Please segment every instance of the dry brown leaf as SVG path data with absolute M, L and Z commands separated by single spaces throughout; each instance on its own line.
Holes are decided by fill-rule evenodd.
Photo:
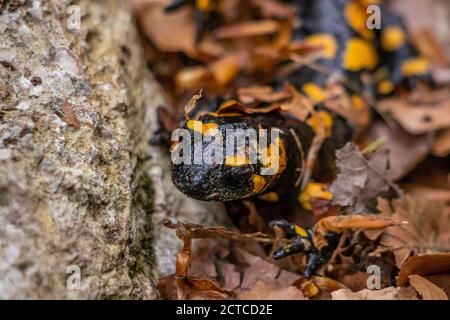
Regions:
M 316 229 L 327 230 L 341 233 L 342 232 L 347 229 L 363 229 L 365 230 L 382 229 L 392 226 L 395 226 L 407 223 L 407 222 L 390 218 L 378 216 L 379 215 L 340 215 L 338 216 L 332 216 L 326 217 L 322 219 L 317 223 L 315 227 Z
M 68 101 L 69 100 L 65 99 L 61 108 L 62 118 L 63 122 L 64 121 L 76 129 L 80 129 L 81 125 L 80 121 L 79 121 L 74 112 L 72 107 Z
M 246 106 L 236 101 L 233 101 L 221 107 L 217 111 L 219 115 L 222 114 L 236 113 L 245 114 L 260 114 L 269 113 L 279 109 L 281 107 L 277 104 L 273 104 L 265 106 L 256 107 L 252 107 Z
M 353 292 L 347 289 L 342 289 L 332 292 L 332 300 L 418 300 L 416 293 L 414 289 L 410 287 L 406 288 L 398 287 L 389 287 L 379 290 L 374 290 L 364 289 L 357 292 Z
M 206 84 L 211 77 L 211 73 L 206 66 L 196 66 L 194 67 L 188 67 L 181 70 L 175 75 L 175 82 L 178 87 L 183 90 L 191 90 Z
M 360 271 L 352 274 L 345 274 L 342 278 L 341 280 L 343 284 L 353 291 L 359 291 L 367 288 L 367 280 L 370 275 L 366 272 L 364 272 Z
M 303 295 L 308 298 L 311 298 L 316 296 L 319 294 L 320 290 L 319 288 L 313 280 L 302 277 L 301 277 L 296 281 L 295 281 L 293 285 L 302 291 Z
M 287 18 L 291 16 L 296 12 L 295 8 L 289 5 L 276 0 L 250 0 L 251 5 L 257 7 L 260 11 L 262 16 L 268 18 L 273 18 L 271 17 L 280 18 Z
M 410 257 L 405 263 L 402 267 L 399 273 L 397 280 L 397 285 L 402 286 L 406 285 L 408 282 L 408 277 L 413 274 L 422 275 L 420 276 L 426 275 L 439 274 L 450 273 L 450 253 L 430 253 L 428 254 L 423 254 Z
M 270 86 L 266 86 L 252 85 L 254 86 L 239 88 L 238 91 L 238 96 L 240 101 L 245 104 L 251 104 L 257 102 L 265 102 L 269 103 L 278 102 L 287 99 L 291 97 L 291 93 L 284 91 L 276 91 Z
M 275 286 L 265 284 L 264 282 L 258 281 L 251 290 L 241 293 L 238 297 L 238 299 L 243 300 L 306 300 L 303 294 L 300 290 L 293 286 L 286 287 L 282 288 Z
M 272 243 L 273 239 L 269 236 L 265 234 L 260 232 L 252 233 L 242 233 L 228 230 L 224 227 L 208 227 L 196 224 L 179 222 L 173 223 L 168 219 L 164 219 L 162 223 L 168 228 L 176 230 L 178 235 L 182 235 L 189 232 L 191 239 L 212 238 L 216 238 L 238 240 L 247 240 L 259 242 L 264 243 Z
M 448 213 L 444 210 L 444 206 L 440 202 L 435 200 L 431 201 L 423 197 L 414 197 L 407 195 L 402 199 L 392 201 L 392 208 L 389 206 L 379 207 L 382 211 L 382 215 L 398 220 L 408 221 L 408 224 L 395 226 L 387 228 L 383 233 L 379 241 L 380 246 L 386 250 L 390 250 L 394 252 L 397 267 L 400 269 L 407 259 L 412 255 L 416 253 L 424 253 L 432 251 L 441 251 L 450 249 L 450 237 L 446 222 L 449 218 Z
M 449 155 L 450 153 L 450 129 L 445 129 L 437 134 L 435 138 L 434 144 L 432 149 L 433 155 L 434 155 L 438 157 L 445 157 Z
M 418 275 L 414 274 L 408 276 L 410 285 L 417 291 L 417 293 L 421 296 L 423 300 L 448 300 L 446 293 L 440 288 L 431 282 L 424 278 Z
M 273 241 L 267 235 L 260 233 L 248 234 L 244 234 L 237 232 L 230 231 L 223 227 L 206 227 L 201 225 L 186 223 L 173 223 L 168 219 L 164 219 L 163 224 L 167 227 L 176 230 L 177 235 L 183 242 L 183 248 L 178 252 L 176 262 L 176 270 L 174 278 L 176 289 L 176 295 L 179 300 L 185 300 L 193 296 L 198 297 L 210 297 L 215 296 L 230 297 L 234 295 L 234 292 L 223 288 L 216 282 L 212 279 L 195 277 L 189 274 L 192 258 L 192 239 L 199 238 L 216 238 L 223 239 L 250 240 L 270 243 Z M 171 290 L 165 290 L 167 293 Z
M 238 74 L 240 66 L 239 65 L 239 59 L 234 55 L 226 55 L 212 63 L 209 67 L 215 81 L 221 86 L 225 86 L 232 82 Z
M 239 255 L 242 259 L 249 267 L 246 268 L 243 275 L 243 279 L 241 285 L 241 289 L 248 289 L 253 287 L 257 281 L 262 281 L 265 283 L 272 284 L 276 284 L 276 279 L 280 272 L 280 268 L 276 265 L 260 257 L 251 254 L 244 250 L 239 250 Z
M 322 290 L 326 290 L 332 292 L 341 289 L 348 289 L 344 284 L 330 278 L 321 276 L 313 276 L 312 279 L 317 286 Z
M 377 108 L 379 111 L 387 116 L 391 115 L 405 130 L 412 134 L 421 134 L 442 129 L 446 129 L 450 127 L 450 98 L 448 95 L 448 89 L 442 89 L 446 91 L 434 91 L 430 93 L 424 93 L 421 97 L 418 92 L 414 97 L 412 95 L 407 98 L 391 98 L 385 99 L 379 102 Z
M 440 288 L 444 290 L 448 298 L 450 299 L 450 274 L 435 274 L 437 275 L 432 275 L 424 276 L 424 278 L 425 278 Z
M 314 110 L 314 103 L 311 99 L 297 91 L 295 87 L 289 84 L 285 86 L 285 91 L 289 92 L 292 96 L 292 99 L 280 104 L 280 110 L 287 112 L 300 121 L 304 122 L 307 118 Z
M 384 122 L 378 121 L 372 125 L 368 135 L 371 140 L 375 141 L 379 139 L 383 139 L 384 143 L 383 147 L 389 150 L 389 160 L 390 168 L 388 174 L 388 178 L 396 181 L 402 178 L 411 172 L 421 162 L 427 157 L 433 144 L 432 137 L 428 135 L 412 136 L 396 126 L 389 126 Z
M 206 276 L 210 278 L 216 278 L 218 274 L 216 268 L 216 264 L 219 259 L 223 258 L 229 254 L 228 244 L 224 241 L 220 239 L 199 239 L 196 243 L 195 250 L 193 250 L 192 259 L 190 269 L 190 274 L 198 276 Z
M 272 34 L 278 31 L 280 27 L 280 25 L 277 21 L 273 20 L 251 20 L 253 21 L 242 22 L 235 24 L 226 26 L 222 26 L 216 29 L 214 33 L 215 37 L 219 39 L 238 38 L 245 37 L 249 37 L 263 35 Z
M 372 117 L 368 102 L 363 97 L 359 96 L 351 96 L 343 85 L 339 83 L 330 83 L 327 87 L 327 99 L 324 103 L 326 108 L 338 114 L 356 126 L 355 135 L 358 136 L 368 128 L 371 123 Z
M 196 29 L 195 18 L 193 8 L 189 6 L 185 6 L 169 14 L 164 12 L 164 4 L 160 3 L 150 3 L 136 12 L 142 31 L 154 44 L 161 52 L 183 52 L 191 57 L 195 58 L 202 54 L 213 56 L 219 56 L 223 51 L 222 47 L 210 39 L 204 39 L 200 44 L 196 45 L 195 40 Z
M 355 144 L 351 143 L 347 143 L 344 147 L 336 152 L 336 162 L 339 172 L 336 179 L 331 186 L 330 189 L 333 194 L 333 204 L 346 207 L 345 211 L 352 214 L 361 214 L 375 212 L 376 206 L 376 199 L 381 196 L 388 196 L 393 189 L 398 195 L 402 193 L 395 184 L 387 178 L 389 165 L 388 160 L 388 151 L 384 149 L 379 150 L 373 153 L 368 160 L 363 156 Z
M 189 119 L 189 113 L 193 111 L 196 108 L 198 100 L 200 100 L 202 97 L 202 90 L 200 90 L 200 92 L 196 95 L 195 95 L 189 100 L 184 109 L 184 114 L 186 119 Z

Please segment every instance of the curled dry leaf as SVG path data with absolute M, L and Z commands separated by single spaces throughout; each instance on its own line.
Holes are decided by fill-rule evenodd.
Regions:
M 236 101 L 230 101 L 230 102 L 223 106 L 219 108 L 218 113 L 219 114 L 225 114 L 234 113 L 247 114 L 251 115 L 252 114 L 260 114 L 269 113 L 279 109 L 279 105 L 275 104 L 269 105 L 268 106 L 252 107 L 246 106 Z
M 162 223 L 168 228 L 176 230 L 178 235 L 182 235 L 189 232 L 191 239 L 200 238 L 217 238 L 237 240 L 247 240 L 259 242 L 264 243 L 272 243 L 274 239 L 266 234 L 260 232 L 252 233 L 242 233 L 228 230 L 224 227 L 208 227 L 196 224 L 179 222 L 173 223 L 168 219 L 164 219 Z
M 167 227 L 176 230 L 177 235 L 183 242 L 183 248 L 177 253 L 176 270 L 174 278 L 178 300 L 183 300 L 194 297 L 198 298 L 205 297 L 230 297 L 234 295 L 234 292 L 223 288 L 212 279 L 200 278 L 189 275 L 192 258 L 192 239 L 199 238 L 219 238 L 224 239 L 247 240 L 266 242 L 272 241 L 267 235 L 260 233 L 248 234 L 244 234 L 237 232 L 230 231 L 223 227 L 207 227 L 199 225 L 186 223 L 173 223 L 168 219 L 164 219 L 163 224 Z M 162 289 L 162 291 L 171 292 L 169 289 Z M 165 286 L 169 286 L 169 282 L 165 282 Z
M 424 278 L 425 278 L 440 288 L 444 290 L 448 298 L 450 299 L 450 274 L 435 274 L 437 275 L 432 275 L 424 276 Z
M 430 253 L 428 254 L 423 254 L 410 257 L 402 267 L 399 273 L 397 280 L 397 285 L 401 286 L 405 286 L 408 282 L 409 276 L 414 274 L 424 276 L 424 275 L 441 274 L 450 273 L 450 253 Z
M 423 300 L 448 300 L 447 296 L 445 291 L 423 277 L 414 274 L 408 276 L 410 284 L 417 292 L 421 296 Z
M 449 219 L 442 203 L 435 200 L 431 200 L 421 197 L 413 197 L 407 194 L 404 198 L 392 201 L 392 208 L 386 203 L 382 201 L 380 208 L 383 216 L 388 216 L 397 220 L 401 220 L 408 221 L 408 224 L 389 227 L 384 231 L 379 240 L 379 244 L 383 250 L 390 250 L 394 253 L 397 267 L 403 269 L 403 265 L 408 258 L 413 254 L 450 250 L 450 240 L 446 221 Z
M 391 181 L 387 178 L 389 165 L 388 154 L 388 150 L 382 149 L 373 153 L 367 160 L 361 153 L 355 144 L 351 143 L 347 143 L 344 147 L 336 152 L 336 164 L 339 172 L 330 189 L 333 194 L 333 204 L 346 207 L 346 212 L 356 214 L 375 212 L 376 206 L 376 199 L 381 196 L 388 196 L 391 190 L 395 190 L 397 194 L 401 194 L 400 189 Z
M 410 287 L 406 288 L 398 287 L 388 287 L 380 290 L 374 290 L 364 289 L 357 292 L 353 292 L 347 289 L 342 289 L 332 292 L 332 300 L 418 300 L 416 293 L 414 289 Z
M 384 139 L 384 148 L 389 149 L 389 160 L 390 168 L 388 174 L 388 178 L 394 181 L 401 179 L 408 174 L 429 155 L 433 142 L 432 136 L 428 135 L 412 135 L 404 131 L 397 126 L 389 126 L 384 122 L 378 121 L 372 125 L 368 136 L 371 140 L 375 141 L 379 139 Z M 436 146 L 437 140 L 434 145 Z
M 315 103 L 311 99 L 297 91 L 294 86 L 290 85 L 286 85 L 284 90 L 288 92 L 292 95 L 292 99 L 280 104 L 280 110 L 287 112 L 300 121 L 305 121 L 309 115 L 313 112 Z
M 188 102 L 185 107 L 184 113 L 186 119 L 189 119 L 189 113 L 190 113 L 196 108 L 198 100 L 200 100 L 202 97 L 202 90 L 200 90 L 200 92 L 196 95 L 193 96 Z
M 240 63 L 238 57 L 230 54 L 231 55 L 226 55 L 215 60 L 207 66 L 201 66 L 187 67 L 179 71 L 175 76 L 175 82 L 178 87 L 184 90 L 193 90 L 200 87 L 204 87 L 211 90 L 223 88 L 233 82 L 239 71 L 240 67 Z
M 239 58 L 235 55 L 225 55 L 211 64 L 209 67 L 209 69 L 211 72 L 215 81 L 220 86 L 225 86 L 232 82 L 237 75 L 240 67 L 239 62 Z
M 238 296 L 238 299 L 243 300 L 304 300 L 306 299 L 302 292 L 294 286 L 284 287 L 281 288 L 276 286 L 266 284 L 258 280 L 251 290 L 243 292 Z
M 408 132 L 412 134 L 421 134 L 437 130 L 450 128 L 450 97 L 448 94 L 448 89 L 442 89 L 446 91 L 434 91 L 430 93 L 425 93 L 416 101 L 411 101 L 415 97 L 409 97 L 409 100 L 405 98 L 391 98 L 380 101 L 377 108 L 380 112 L 389 116 L 390 115 Z
M 164 3 L 158 2 L 153 2 L 141 7 L 136 12 L 139 23 L 143 32 L 161 52 L 183 52 L 193 58 L 196 58 L 203 54 L 214 57 L 219 56 L 223 51 L 222 47 L 218 44 L 210 39 L 204 39 L 200 44 L 196 45 L 195 40 L 196 29 L 195 20 L 195 14 L 193 8 L 189 6 L 185 6 L 169 14 L 164 13 Z
M 320 291 L 319 287 L 316 285 L 314 281 L 303 277 L 301 277 L 301 278 L 294 282 L 294 286 L 301 290 L 305 297 L 310 298 L 318 295 Z
M 238 96 L 240 101 L 244 104 L 251 104 L 257 102 L 265 102 L 269 103 L 278 102 L 287 99 L 291 97 L 291 93 L 284 91 L 276 91 L 270 86 L 265 86 L 253 85 L 253 86 L 241 88 L 238 89 Z
M 256 36 L 263 35 L 272 34 L 278 31 L 280 27 L 280 25 L 277 21 L 273 20 L 260 20 L 256 21 L 252 20 L 254 21 L 242 22 L 236 24 L 225 26 L 220 27 L 216 29 L 214 33 L 215 37 L 219 39 L 236 38 Z
M 333 279 L 327 277 L 319 276 L 313 276 L 312 280 L 313 280 L 316 285 L 322 290 L 326 290 L 330 292 L 332 292 L 341 289 L 348 289 L 345 285 Z
M 341 233 L 342 232 L 347 229 L 363 229 L 367 230 L 382 229 L 389 227 L 407 223 L 406 221 L 402 221 L 389 218 L 372 215 L 351 215 L 345 216 L 342 215 L 338 216 L 332 216 L 326 217 L 322 219 L 316 224 L 315 228 L 318 229 L 327 230 Z

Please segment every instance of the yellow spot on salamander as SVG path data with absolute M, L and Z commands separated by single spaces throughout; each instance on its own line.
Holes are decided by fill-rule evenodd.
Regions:
M 213 9 L 213 4 L 212 0 L 196 0 L 196 8 L 203 12 L 211 12 Z
M 296 225 L 295 228 L 295 233 L 300 236 L 305 238 L 309 236 L 307 232 L 304 228 L 301 227 Z
M 374 36 L 373 30 L 368 29 L 366 22 L 368 18 L 368 15 L 366 11 L 366 5 L 362 4 L 357 1 L 349 1 L 344 10 L 344 14 L 349 25 L 351 27 L 363 37 L 368 40 L 373 40 Z
M 188 120 L 187 123 L 187 127 L 190 129 L 203 135 L 205 134 L 212 135 L 216 134 L 218 129 L 218 125 L 215 123 L 202 123 L 201 121 L 197 120 Z
M 258 198 L 264 201 L 271 202 L 277 202 L 279 201 L 279 197 L 277 193 L 275 192 L 269 192 L 258 196 Z
M 220 114 L 216 112 L 205 112 L 203 111 L 198 113 L 199 117 L 206 115 L 208 115 L 214 117 L 239 117 L 243 115 L 239 113 L 226 113 Z
M 328 189 L 327 184 L 320 183 L 310 182 L 306 187 L 300 194 L 298 200 L 303 207 L 308 210 L 312 210 L 312 206 L 311 199 L 315 198 L 316 199 L 331 200 L 333 197 L 332 193 Z
M 225 164 L 227 166 L 237 166 L 248 165 L 250 164 L 250 160 L 248 156 L 240 155 L 233 155 L 231 156 L 226 156 L 224 165 Z
M 319 103 L 325 101 L 326 99 L 326 95 L 323 89 L 319 86 L 311 82 L 308 82 L 302 86 L 302 89 L 304 93 L 314 100 Z
M 379 83 L 378 82 L 377 89 L 378 93 L 382 94 L 383 95 L 387 95 L 391 93 L 394 89 L 394 84 L 389 80 L 384 80 Z
M 370 43 L 362 39 L 358 38 L 351 38 L 348 42 L 345 51 L 344 56 L 344 60 L 343 64 L 345 69 L 353 72 L 357 72 L 364 69 L 373 70 L 377 66 L 378 62 L 378 56 L 374 46 Z
M 351 98 L 352 106 L 357 110 L 362 110 L 366 109 L 367 105 L 363 98 L 361 96 L 357 95 L 352 95 Z
M 331 116 L 328 112 L 324 111 L 319 111 L 317 112 L 312 114 L 310 118 L 307 121 L 308 125 L 316 132 L 320 132 L 320 130 L 325 130 L 325 137 L 329 137 L 332 135 L 333 121 L 332 117 Z
M 390 52 L 397 50 L 405 45 L 406 41 L 406 35 L 405 33 L 400 27 L 396 26 L 390 26 L 383 30 L 381 36 L 381 45 L 384 50 Z
M 336 39 L 332 35 L 321 33 L 317 33 L 319 34 L 314 34 L 309 36 L 305 38 L 305 44 L 315 46 L 319 46 L 323 47 L 322 52 L 323 57 L 330 59 L 331 59 L 335 58 L 338 46 Z
M 284 171 L 287 163 L 285 147 L 284 144 L 278 136 L 269 146 L 269 147 L 262 150 L 260 155 L 261 157 L 261 162 L 264 168 L 269 169 L 273 168 L 276 172 L 277 175 Z M 276 153 L 278 153 L 278 158 L 275 158 Z M 279 163 L 274 163 L 275 160 Z M 278 167 L 276 171 L 275 167 Z
M 266 184 L 266 180 L 261 176 L 256 174 L 253 174 L 252 177 L 253 187 L 253 191 L 254 193 L 258 193 L 262 191 L 264 188 Z
M 405 76 L 409 76 L 422 75 L 430 71 L 430 64 L 428 60 L 424 58 L 421 57 L 417 58 L 408 59 L 402 64 L 401 68 L 402 72 Z

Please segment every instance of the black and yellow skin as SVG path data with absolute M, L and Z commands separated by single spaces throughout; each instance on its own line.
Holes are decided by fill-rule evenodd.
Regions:
M 335 150 L 343 146 L 352 137 L 352 125 L 326 109 L 323 96 L 330 81 L 340 84 L 350 96 L 365 97 L 381 97 L 393 94 L 395 90 L 403 88 L 407 90 L 413 88 L 416 83 L 423 80 L 430 84 L 428 66 L 418 55 L 409 42 L 406 30 L 400 18 L 389 12 L 381 4 L 382 30 L 371 30 L 362 28 L 359 19 L 365 12 L 368 4 L 380 1 L 360 0 L 294 0 L 289 2 L 298 5 L 301 24 L 295 31 L 293 37 L 314 44 L 323 45 L 326 49 L 324 55 L 316 62 L 321 68 L 317 69 L 310 66 L 303 66 L 286 78 L 277 79 L 271 85 L 276 89 L 281 88 L 287 83 L 294 85 L 297 90 L 316 100 L 316 111 L 324 111 L 332 120 L 331 133 L 321 148 L 311 181 L 332 182 L 335 173 L 334 160 Z M 213 101 L 204 101 L 202 110 L 207 112 L 191 118 L 204 123 L 215 123 L 220 131 L 230 128 L 277 128 L 282 132 L 281 141 L 285 149 L 285 169 L 272 177 L 263 177 L 264 182 L 258 184 L 254 178 L 261 164 L 237 166 L 217 165 L 172 165 L 172 176 L 175 186 L 185 194 L 195 199 L 211 201 L 223 201 L 233 206 L 237 200 L 250 198 L 258 207 L 273 212 L 286 219 L 291 219 L 288 215 L 298 203 L 299 194 L 303 191 L 294 184 L 303 168 L 300 153 L 292 133 L 292 129 L 300 140 L 303 154 L 307 154 L 315 133 L 314 129 L 306 122 L 301 122 L 287 115 L 275 112 L 249 115 L 242 114 L 221 116 L 216 113 L 221 102 Z M 326 261 L 335 247 L 340 234 L 333 232 L 320 233 L 320 244 L 310 230 L 301 228 L 282 220 L 276 219 L 270 225 L 282 227 L 291 242 L 274 253 L 274 258 L 278 259 L 300 252 L 306 252 L 308 256 L 308 265 L 305 272 L 305 276 L 311 276 L 316 268 Z M 386 46 L 386 30 L 395 26 L 394 42 Z M 405 35 L 403 41 L 398 42 L 399 31 Z M 185 121 L 180 127 L 188 128 Z
M 316 269 L 327 261 L 338 244 L 340 234 L 333 232 L 326 232 L 318 236 L 325 241 L 316 241 L 318 235 L 310 228 L 302 228 L 283 219 L 277 219 L 270 222 L 270 226 L 273 227 L 277 226 L 283 230 L 286 238 L 290 239 L 289 243 L 276 250 L 273 254 L 273 258 L 276 260 L 298 253 L 305 253 L 308 257 L 308 262 L 303 275 L 307 278 L 311 277 Z
M 404 88 L 407 90 L 413 90 L 419 82 L 425 83 L 433 87 L 434 85 L 431 75 L 431 66 L 425 58 L 421 57 L 409 41 L 410 36 L 402 19 L 387 10 L 382 10 L 381 30 L 376 30 L 377 41 L 379 48 L 380 59 L 381 63 L 377 72 L 376 96 L 381 97 L 392 94 L 396 88 Z
M 261 201 L 260 195 L 271 194 L 276 194 L 277 200 L 272 202 L 292 203 L 296 202 L 300 191 L 299 186 L 295 187 L 295 182 L 303 169 L 302 164 L 301 154 L 307 154 L 314 136 L 314 129 L 307 124 L 287 115 L 276 112 L 265 114 L 248 115 L 242 114 L 218 114 L 214 112 L 206 112 L 199 110 L 199 115 L 185 121 L 180 127 L 191 132 L 191 144 L 194 145 L 194 134 L 200 134 L 192 129 L 191 121 L 199 121 L 206 127 L 214 127 L 220 131 L 225 138 L 227 129 L 254 129 L 258 133 L 258 129 L 279 130 L 280 140 L 278 144 L 274 146 L 280 151 L 279 170 L 275 175 L 261 175 L 260 171 L 262 164 L 259 159 L 257 164 L 230 165 L 225 162 L 221 164 L 172 164 L 172 178 L 175 185 L 180 191 L 195 199 L 210 201 L 231 201 L 250 198 Z M 332 181 L 334 174 L 334 159 L 335 150 L 342 147 L 351 137 L 352 129 L 342 118 L 337 115 L 329 113 L 333 121 L 333 132 L 330 138 L 326 139 L 321 149 L 313 179 Z M 205 148 L 212 142 L 213 138 L 203 137 L 201 146 Z M 291 131 L 295 131 L 296 137 L 302 141 L 302 151 L 299 150 Z M 227 155 L 224 147 L 224 158 L 236 155 L 237 153 Z M 275 144 L 268 136 L 269 145 Z M 195 148 L 191 148 L 192 156 Z
M 363 75 L 374 73 L 376 69 L 385 66 L 387 76 L 395 84 L 402 84 L 406 75 L 399 73 L 395 66 L 402 63 L 402 59 L 414 59 L 415 53 L 406 40 L 403 46 L 389 52 L 389 57 L 381 50 L 381 41 L 383 30 L 358 29 L 353 17 L 365 14 L 366 6 L 362 0 L 298 0 L 293 2 L 298 4 L 301 24 L 294 32 L 295 39 L 322 45 L 326 48 L 325 53 L 316 63 L 325 68 L 328 72 L 307 66 L 302 67 L 287 78 L 276 80 L 272 85 L 276 88 L 287 83 L 293 84 L 299 90 L 317 101 L 316 109 L 326 113 L 332 118 L 332 134 L 321 149 L 319 157 L 320 162 L 316 166 L 322 173 L 313 175 L 313 180 L 323 182 L 330 181 L 333 177 L 334 151 L 350 139 L 350 124 L 344 124 L 344 120 L 325 109 L 321 104 L 326 87 L 331 78 L 339 83 L 353 96 L 362 96 L 364 92 L 373 89 L 362 80 Z M 297 199 L 299 190 L 293 187 L 293 180 L 299 175 L 298 170 L 302 170 L 299 157 L 299 150 L 289 132 L 292 128 L 300 139 L 304 155 L 308 152 L 314 132 L 310 126 L 288 116 L 276 113 L 249 115 L 241 115 L 221 117 L 215 113 L 219 107 L 218 99 L 210 101 L 202 101 L 202 107 L 196 111 L 204 112 L 197 120 L 207 123 L 215 122 L 221 131 L 231 127 L 240 129 L 263 127 L 280 129 L 283 136 L 282 140 L 286 147 L 286 170 L 276 178 L 272 178 L 259 190 L 253 187 L 251 178 L 259 168 L 253 165 L 239 167 L 219 166 L 181 165 L 173 167 L 174 184 L 183 192 L 196 199 L 214 201 L 231 201 L 260 195 L 257 201 L 264 200 L 264 193 L 276 192 L 276 197 L 284 199 L 287 188 Z M 390 17 L 385 24 L 389 26 L 399 21 L 394 16 L 382 13 L 382 17 Z M 176 1 L 170 6 L 171 10 L 183 4 L 196 2 Z M 351 58 L 353 57 L 360 60 L 356 64 Z M 389 58 L 395 59 L 395 63 L 389 63 Z M 379 56 L 384 57 L 381 64 Z

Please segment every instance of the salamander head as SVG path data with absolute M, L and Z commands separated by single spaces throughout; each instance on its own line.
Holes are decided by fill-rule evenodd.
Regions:
M 279 137 L 267 147 L 261 149 L 258 126 L 248 117 L 220 117 L 208 115 L 200 118 L 202 120 L 187 120 L 172 136 L 171 154 L 172 158 L 172 179 L 176 188 L 191 198 L 208 201 L 230 201 L 248 197 L 260 193 L 268 188 L 285 167 L 285 152 Z M 271 170 L 273 161 L 268 160 L 271 154 L 277 156 L 276 160 L 283 158 L 282 169 L 279 164 L 275 170 Z

